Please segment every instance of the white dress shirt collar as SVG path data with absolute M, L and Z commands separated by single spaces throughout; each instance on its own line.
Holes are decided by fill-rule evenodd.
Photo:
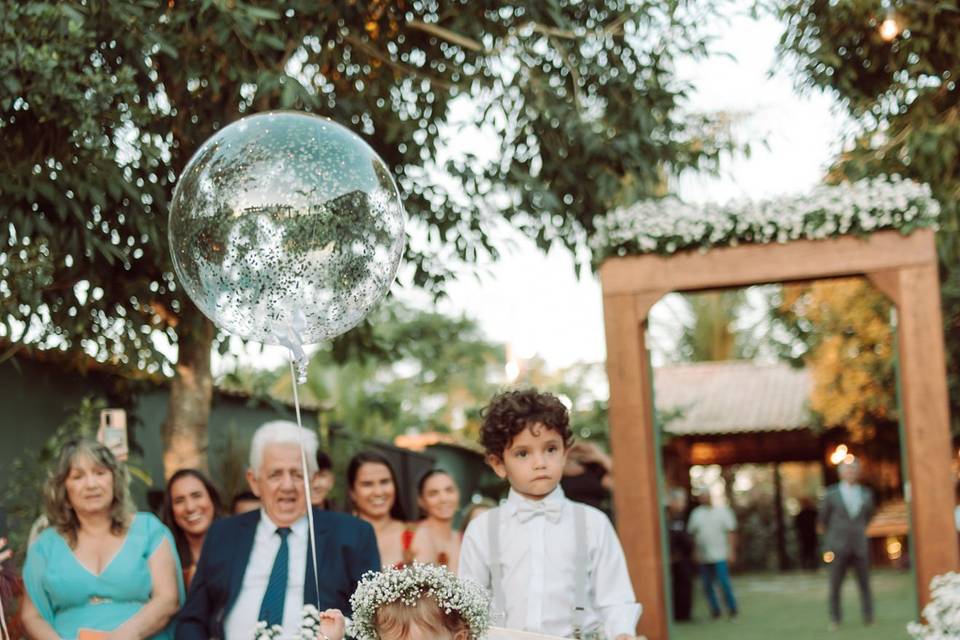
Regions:
M 260 511 L 260 520 L 258 524 L 257 533 L 258 538 L 263 533 L 269 536 L 274 535 L 278 528 L 282 528 L 270 518 L 265 509 L 261 506 Z M 305 512 L 299 519 L 289 526 L 291 530 L 291 534 L 303 539 L 307 539 L 308 527 L 307 516 Z
M 550 493 L 539 500 L 532 500 L 523 496 L 517 492 L 512 487 L 509 491 L 507 499 L 503 505 L 504 514 L 511 517 L 517 513 L 516 512 L 520 504 L 525 503 L 534 504 L 538 502 L 543 502 L 558 503 L 563 505 L 567 502 L 564 492 L 558 483 L 556 488 Z
M 490 590 L 493 586 L 490 567 L 494 562 L 500 565 L 500 585 L 506 598 L 504 620 L 498 623 L 509 628 L 566 637 L 572 634 L 576 579 L 574 561 L 576 546 L 574 508 L 559 486 L 541 500 L 530 500 L 511 490 L 507 499 L 498 510 L 499 549 L 494 553 L 489 534 L 489 520 L 496 512 L 484 513 L 467 528 L 461 551 L 459 575 L 474 579 Z M 591 603 L 582 620 L 585 631 L 602 630 L 611 639 L 622 633 L 632 636 L 642 608 L 635 599 L 622 550 L 609 519 L 600 511 L 584 506 L 586 519 L 586 542 L 589 571 L 587 594 Z M 560 518 L 554 521 L 548 517 L 536 517 L 523 521 L 517 515 L 518 509 L 532 505 L 553 506 L 561 508 Z

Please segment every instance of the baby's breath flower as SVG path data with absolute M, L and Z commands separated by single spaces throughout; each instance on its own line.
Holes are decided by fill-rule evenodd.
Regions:
M 350 600 L 353 611 L 353 618 L 349 631 L 351 635 L 359 640 L 379 640 L 374 622 L 377 612 L 381 606 L 400 601 L 407 606 L 415 606 L 424 596 L 431 596 L 445 613 L 457 612 L 469 627 L 472 640 L 479 640 L 487 630 L 489 623 L 489 597 L 484 589 L 474 581 L 459 578 L 443 566 L 415 563 L 402 568 L 389 568 L 379 572 L 369 572 L 363 576 Z
M 899 229 L 906 233 L 921 227 L 936 227 L 940 206 L 933 197 L 929 186 L 892 176 L 835 185 L 819 185 L 810 193 L 760 202 L 735 201 L 722 205 L 710 204 L 694 205 L 671 198 L 643 201 L 611 211 L 595 221 L 596 231 L 589 242 L 596 264 L 608 257 L 652 253 L 666 255 L 685 250 L 706 249 L 716 246 L 736 246 L 742 242 L 764 243 L 803 239 L 817 240 L 846 234 L 863 235 L 886 229 Z
M 934 577 L 931 582 L 931 599 L 922 612 L 926 624 L 912 622 L 907 626 L 907 630 L 914 640 L 948 640 L 960 637 L 960 573 L 950 572 Z
M 301 622 L 300 629 L 294 637 L 297 640 L 316 640 L 320 627 L 320 611 L 314 606 L 310 604 L 305 604 L 301 611 Z M 280 625 L 268 626 L 265 621 L 260 621 L 256 623 L 254 634 L 254 640 L 276 640 L 282 636 L 283 630 Z

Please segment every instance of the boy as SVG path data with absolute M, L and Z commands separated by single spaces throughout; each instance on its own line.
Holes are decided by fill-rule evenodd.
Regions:
M 506 503 L 479 516 L 467 528 L 462 546 L 459 575 L 475 580 L 493 592 L 492 624 L 509 628 L 567 637 L 632 639 L 642 606 L 636 603 L 623 552 L 610 521 L 599 509 L 569 501 L 558 486 L 572 439 L 567 411 L 555 396 L 531 390 L 501 392 L 484 410 L 480 437 L 489 464 L 499 477 L 507 479 L 511 487 Z

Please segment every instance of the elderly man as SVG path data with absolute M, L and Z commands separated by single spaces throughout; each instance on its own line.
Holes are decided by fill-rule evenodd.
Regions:
M 292 423 L 278 421 L 262 425 L 253 436 L 247 481 L 263 505 L 259 510 L 216 521 L 208 532 L 187 600 L 178 618 L 176 638 L 184 640 L 218 638 L 233 640 L 250 640 L 259 621 L 283 626 L 283 638 L 293 638 L 299 629 L 302 604 L 316 604 L 320 610 L 335 608 L 350 614 L 349 598 L 363 573 L 381 568 L 375 536 L 371 525 L 349 515 L 313 509 L 319 584 L 315 584 L 300 447 L 303 441 L 309 474 L 314 472 L 317 435 Z
M 824 533 L 824 545 L 829 563 L 829 582 L 830 630 L 835 630 L 841 622 L 840 592 L 847 569 L 852 567 L 856 574 L 860 593 L 863 621 L 868 625 L 873 623 L 873 606 L 869 580 L 869 550 L 866 529 L 875 508 L 871 491 L 858 483 L 860 468 L 855 459 L 841 463 L 837 468 L 841 483 L 828 487 L 819 512 L 819 520 Z

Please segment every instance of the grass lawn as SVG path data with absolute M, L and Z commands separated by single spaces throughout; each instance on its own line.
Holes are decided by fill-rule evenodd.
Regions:
M 848 573 L 844 586 L 842 601 L 844 622 L 836 632 L 827 632 L 827 572 L 822 570 L 818 573 L 753 574 L 733 577 L 734 591 L 741 613 L 736 620 L 711 620 L 699 580 L 694 581 L 694 622 L 674 624 L 671 640 L 804 640 L 822 638 L 841 640 L 904 640 L 908 638 L 905 628 L 907 622 L 916 619 L 915 594 L 911 573 L 889 570 L 876 570 L 870 575 L 874 598 L 875 624 L 870 627 L 863 626 L 860 614 L 859 596 L 852 572 Z

